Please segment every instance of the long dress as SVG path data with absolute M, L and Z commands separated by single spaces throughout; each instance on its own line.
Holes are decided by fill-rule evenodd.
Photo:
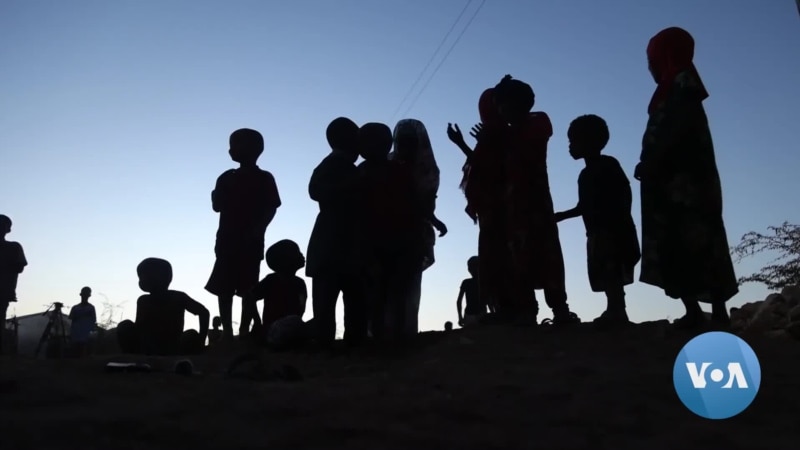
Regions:
M 738 286 L 729 249 L 728 241 L 722 215 L 722 196 L 720 179 L 716 164 L 713 144 L 706 114 L 702 104 L 703 97 L 702 84 L 690 69 L 679 74 L 664 101 L 651 112 L 643 140 L 640 162 L 649 168 L 641 178 L 642 254 L 640 281 L 663 289 L 666 295 L 673 298 L 691 298 L 707 303 L 727 301 L 738 292 Z
M 512 131 L 507 161 L 508 187 L 508 229 L 516 280 L 514 298 L 519 307 L 536 309 L 534 289 L 543 289 L 552 293 L 545 298 L 550 308 L 563 309 L 566 304 L 565 267 L 549 184 L 546 161 L 548 140 L 552 134 L 552 127 L 549 117 L 544 112 L 535 112 L 530 114 L 525 124 Z

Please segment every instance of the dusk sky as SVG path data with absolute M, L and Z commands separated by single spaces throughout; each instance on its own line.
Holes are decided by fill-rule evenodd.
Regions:
M 458 188 L 464 156 L 446 137 L 447 122 L 457 122 L 465 133 L 478 119 L 478 96 L 508 73 L 533 85 L 537 110 L 548 112 L 555 128 L 547 159 L 556 210 L 572 208 L 577 200 L 577 177 L 584 164 L 568 155 L 566 132 L 571 119 L 590 112 L 606 118 L 612 136 L 605 153 L 618 158 L 633 183 L 634 218 L 640 227 L 638 183 L 631 177 L 640 153 L 648 103 L 655 85 L 647 69 L 645 50 L 649 39 L 664 27 L 681 26 L 696 39 L 695 63 L 711 95 L 706 102 L 724 194 L 724 217 L 732 246 L 745 232 L 800 219 L 797 196 L 800 191 L 797 106 L 800 99 L 800 18 L 795 0 L 654 0 L 473 1 L 413 92 L 400 104 L 463 8 L 467 0 L 280 0 L 168 0 L 61 1 L 4 0 L 0 6 L 0 210 L 14 221 L 9 239 L 22 243 L 29 263 L 17 287 L 19 302 L 9 307 L 9 317 L 43 311 L 53 300 L 75 305 L 82 285 L 92 287 L 99 314 L 104 301 L 124 306 L 114 319 L 134 317 L 138 290 L 135 266 L 146 257 L 163 257 L 174 265 L 173 289 L 184 291 L 218 315 L 216 299 L 203 289 L 214 263 L 214 240 L 218 218 L 211 208 L 210 194 L 217 176 L 234 165 L 227 154 L 229 133 L 246 126 L 264 134 L 266 149 L 258 164 L 275 175 L 283 202 L 266 234 L 266 245 L 292 238 L 305 250 L 318 208 L 306 191 L 311 171 L 328 152 L 324 128 L 337 116 L 348 116 L 358 123 L 379 121 L 393 126 L 400 118 L 417 118 L 426 124 L 442 174 L 437 214 L 449 226 L 449 234 L 436 242 L 437 263 L 424 273 L 420 323 L 422 330 L 441 329 L 446 320 L 457 321 L 455 302 L 461 280 L 467 276 L 466 260 L 477 252 L 477 228 L 464 213 L 465 199 Z M 560 224 L 570 306 L 586 321 L 595 318 L 605 307 L 604 295 L 591 292 L 586 274 L 585 233 L 580 218 Z M 636 322 L 681 316 L 683 307 L 656 288 L 637 283 L 627 288 L 629 315 Z M 764 298 L 768 291 L 761 285 L 745 285 L 729 306 Z M 749 274 L 770 259 L 768 255 L 736 264 L 737 276 Z M 443 59 L 476 10 L 477 14 L 447 58 Z M 551 316 L 540 292 L 541 318 Z M 187 327 L 196 327 L 196 319 L 187 316 Z M 312 317 L 310 297 L 305 319 Z

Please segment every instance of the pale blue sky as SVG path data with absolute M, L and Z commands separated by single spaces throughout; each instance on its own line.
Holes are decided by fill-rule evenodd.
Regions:
M 305 248 L 317 210 L 306 192 L 312 168 L 328 153 L 324 129 L 335 116 L 346 115 L 360 124 L 371 121 L 393 122 L 392 114 L 467 1 L 463 0 L 366 1 L 346 0 L 163 1 L 147 0 L 84 1 L 5 0 L 0 5 L 0 211 L 15 221 L 10 239 L 23 243 L 30 265 L 19 279 L 18 302 L 8 313 L 21 315 L 40 311 L 54 300 L 76 304 L 81 286 L 88 285 L 114 303 L 126 302 L 122 315 L 132 319 L 139 294 L 135 266 L 146 256 L 171 260 L 175 274 L 172 288 L 185 291 L 217 314 L 216 299 L 202 289 L 212 268 L 217 215 L 211 210 L 210 192 L 219 173 L 233 166 L 227 155 L 227 138 L 232 130 L 248 126 L 262 131 L 267 145 L 259 164 L 274 174 L 284 203 L 266 234 L 267 245 L 289 237 Z M 697 40 L 695 61 L 711 95 L 705 103 L 710 118 L 725 195 L 725 215 L 731 244 L 747 231 L 800 218 L 796 195 L 800 188 L 796 108 L 800 95 L 800 19 L 794 0 L 555 1 L 488 1 L 407 116 L 426 123 L 442 173 L 438 213 L 451 232 L 436 244 L 437 264 L 425 273 L 420 318 L 422 329 L 439 329 L 446 320 L 456 320 L 455 301 L 460 281 L 467 275 L 465 260 L 476 252 L 477 229 L 463 212 L 465 202 L 458 188 L 463 156 L 445 137 L 447 122 L 458 122 L 465 131 L 478 120 L 477 101 L 480 93 L 507 73 L 531 83 L 537 95 L 537 109 L 548 112 L 555 126 L 548 157 L 552 193 L 557 210 L 575 206 L 580 163 L 567 154 L 566 128 L 572 119 L 587 112 L 604 116 L 612 132 L 606 152 L 618 158 L 630 177 L 638 158 L 653 82 L 647 71 L 645 49 L 650 36 L 669 25 L 687 28 Z M 594 318 L 604 307 L 604 296 L 590 291 L 586 274 L 583 224 L 578 219 L 560 225 L 571 307 L 584 319 Z M 667 298 L 657 289 L 637 283 L 628 288 L 629 313 L 637 321 L 679 316 L 680 303 Z M 749 284 L 730 305 L 764 297 L 765 288 Z M 480 2 L 475 0 L 446 45 L 446 50 Z M 740 275 L 756 269 L 764 257 L 736 266 Z M 634 180 L 634 217 L 639 224 L 638 185 Z

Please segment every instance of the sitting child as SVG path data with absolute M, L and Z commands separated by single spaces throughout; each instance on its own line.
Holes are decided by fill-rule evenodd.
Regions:
M 168 261 L 156 258 L 147 258 L 138 265 L 137 272 L 139 279 L 139 287 L 148 294 L 142 296 L 138 299 L 135 323 L 128 320 L 121 322 L 117 328 L 118 339 L 121 350 L 125 353 L 152 355 L 162 355 L 195 354 L 202 351 L 208 332 L 210 314 L 206 307 L 189 297 L 186 293 L 169 289 L 173 274 L 171 265 Z M 190 330 L 184 331 L 184 315 L 186 311 L 199 317 L 200 331 Z
M 457 308 L 459 320 L 458 324 L 462 327 L 478 323 L 480 317 L 486 314 L 488 307 L 484 300 L 479 294 L 479 260 L 477 256 L 473 256 L 468 259 L 467 266 L 471 277 L 463 280 L 462 282 L 457 300 Z M 466 296 L 466 308 L 462 308 L 463 301 Z
M 212 320 L 212 328 L 209 332 L 208 339 L 209 345 L 213 345 L 221 341 L 223 332 L 220 328 L 222 324 L 221 318 L 219 316 L 215 316 Z
M 629 323 L 626 311 L 624 286 L 633 284 L 634 268 L 641 256 L 636 228 L 631 215 L 632 194 L 629 181 L 618 161 L 613 157 L 601 154 L 609 139 L 609 133 L 605 120 L 595 115 L 584 115 L 574 120 L 568 130 L 570 155 L 575 159 L 584 159 L 586 167 L 581 171 L 578 181 L 578 205 L 573 209 L 555 214 L 558 221 L 581 216 L 586 228 L 588 273 L 591 287 L 594 292 L 605 292 L 607 299 L 607 310 L 593 322 L 602 327 L 623 326 Z
M 276 343 L 284 347 L 306 337 L 310 331 L 304 326 L 283 326 L 289 323 L 302 322 L 308 296 L 305 281 L 296 275 L 296 272 L 305 266 L 305 259 L 299 247 L 293 240 L 281 240 L 272 245 L 266 252 L 265 257 L 268 266 L 273 272 L 260 281 L 245 298 L 244 304 L 249 310 L 249 315 L 255 323 L 253 331 L 256 342 L 263 343 Z M 262 319 L 258 318 L 257 304 L 258 300 L 264 300 Z M 284 323 L 280 327 L 282 333 L 272 332 L 271 328 L 279 321 Z M 282 319 L 292 318 L 286 321 Z M 283 336 L 287 334 L 292 336 Z

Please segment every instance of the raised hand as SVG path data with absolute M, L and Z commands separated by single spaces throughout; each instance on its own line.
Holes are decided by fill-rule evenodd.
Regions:
M 476 139 L 476 141 L 480 142 L 481 138 L 483 135 L 483 131 L 484 131 L 482 123 L 479 123 L 472 127 L 470 134 L 472 137 Z
M 449 139 L 455 144 L 460 147 L 466 144 L 462 133 L 458 125 L 454 124 L 448 123 L 447 134 Z
M 432 222 L 433 226 L 440 232 L 439 237 L 443 237 L 447 234 L 448 230 L 446 226 L 442 221 L 437 218 L 433 218 L 435 219 Z

